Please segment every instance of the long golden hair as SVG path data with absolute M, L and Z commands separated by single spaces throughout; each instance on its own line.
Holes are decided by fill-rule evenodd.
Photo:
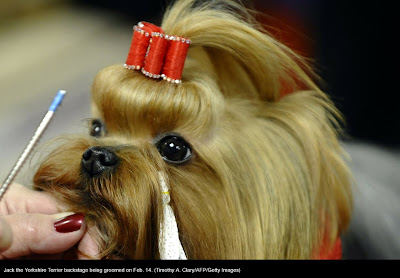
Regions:
M 133 236 L 131 243 L 127 238 L 133 233 L 127 229 L 144 232 L 139 225 L 163 218 L 157 203 L 160 199 L 156 174 L 160 171 L 164 173 L 170 187 L 171 202 L 178 224 L 182 244 L 189 259 L 302 259 L 313 258 L 325 240 L 332 243 L 348 225 L 352 207 L 351 180 L 338 139 L 341 117 L 331 100 L 314 83 L 316 76 L 304 59 L 266 33 L 255 20 L 251 12 L 235 1 L 207 1 L 181 0 L 174 3 L 166 12 L 161 25 L 165 33 L 190 38 L 192 42 L 185 65 L 182 78 L 183 83 L 178 85 L 146 77 L 138 71 L 127 70 L 121 65 L 108 67 L 99 72 L 94 81 L 92 92 L 92 108 L 94 116 L 100 118 L 106 123 L 108 135 L 101 139 L 81 139 L 74 141 L 42 164 L 35 178 L 35 184 L 47 191 L 66 180 L 71 184 L 81 183 L 79 175 L 79 156 L 90 144 L 131 146 L 135 151 L 117 151 L 124 159 L 113 178 L 104 179 L 102 186 L 108 188 L 106 193 L 99 189 L 96 194 L 107 194 L 107 203 L 99 212 L 89 209 L 104 231 L 105 253 L 124 244 L 129 245 L 123 252 L 127 258 L 157 258 L 157 247 L 151 244 L 158 224 L 145 224 L 152 229 L 153 236 Z M 194 155 L 191 161 L 183 165 L 170 165 L 162 161 L 151 142 L 157 135 L 172 131 L 181 135 L 192 145 Z M 61 157 L 63 153 L 69 160 L 71 169 L 62 171 L 53 157 Z M 280 94 L 283 84 L 292 88 L 293 93 L 282 98 Z M 71 206 L 82 210 L 85 204 L 78 205 L 75 196 L 67 199 Z M 147 211 L 133 214 L 137 218 L 151 218 L 154 220 L 132 219 L 129 210 Z M 108 206 L 112 207 L 109 218 L 102 216 Z M 127 228 L 122 229 L 120 225 L 131 221 Z M 73 190 L 64 190 L 61 194 L 72 194 Z M 64 152 L 76 148 L 76 154 Z

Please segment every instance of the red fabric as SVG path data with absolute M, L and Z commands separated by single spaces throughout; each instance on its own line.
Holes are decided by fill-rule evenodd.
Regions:
M 127 59 L 126 58 L 126 63 L 127 65 L 136 67 L 139 69 L 143 67 L 144 65 L 144 59 L 148 46 L 150 40 L 150 36 L 146 36 L 145 33 L 138 32 L 137 30 L 134 30 L 131 44 Z
M 161 73 L 162 68 L 165 55 L 168 44 L 168 42 L 165 38 L 158 36 L 152 36 L 152 40 L 148 48 L 148 52 L 145 59 L 145 63 L 144 70 L 154 75 L 160 75 Z
M 134 31 L 130 49 L 126 62 L 125 67 L 138 70 L 141 69 L 146 76 L 157 78 L 162 77 L 170 82 L 180 83 L 182 73 L 188 50 L 191 41 L 186 38 L 176 36 L 166 35 L 160 27 L 146 22 L 139 22 L 137 26 L 134 27 Z
M 145 60 L 151 40 L 153 32 L 163 33 L 161 28 L 153 24 L 146 22 L 139 22 L 138 25 L 134 27 L 134 31 L 130 48 L 126 62 L 127 65 L 136 67 L 141 68 L 145 65 Z M 161 64 L 164 57 L 165 48 L 164 46 L 163 54 L 161 58 Z M 157 50 L 157 43 L 154 48 Z M 161 65 L 159 70 L 161 70 Z
M 324 260 L 338 260 L 342 259 L 342 247 L 340 238 L 338 238 L 334 245 L 330 248 L 329 247 L 327 242 L 324 243 L 320 250 L 319 255 L 315 256 L 315 259 Z
M 163 74 L 168 77 L 172 79 L 180 80 L 188 50 L 189 46 L 188 40 L 177 36 L 174 40 L 169 40 L 169 44 L 167 54 L 165 58 L 163 70 Z

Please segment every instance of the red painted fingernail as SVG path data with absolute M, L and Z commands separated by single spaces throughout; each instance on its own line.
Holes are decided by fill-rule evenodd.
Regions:
M 84 219 L 84 214 L 80 213 L 75 213 L 77 214 L 70 215 L 63 218 L 59 220 L 54 223 L 55 230 L 60 233 L 67 233 L 76 231 L 80 229 L 83 223 Z

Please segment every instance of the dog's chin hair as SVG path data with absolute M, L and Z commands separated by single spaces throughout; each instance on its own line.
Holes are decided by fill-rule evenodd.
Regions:
M 35 188 L 48 192 L 65 205 L 68 211 L 80 212 L 85 214 L 85 218 L 89 226 L 95 226 L 98 232 L 95 238 L 101 248 L 100 257 L 106 258 L 113 256 L 129 259 L 153 259 L 159 257 L 157 232 L 162 214 L 157 163 L 148 163 L 148 157 L 153 154 L 142 152 L 132 146 L 123 146 L 117 153 L 121 162 L 119 167 L 114 171 L 109 171 L 98 177 L 90 177 L 81 171 L 80 162 L 83 152 L 96 142 L 90 138 L 85 138 L 70 140 L 66 137 L 67 143 L 55 149 L 41 165 L 34 178 Z

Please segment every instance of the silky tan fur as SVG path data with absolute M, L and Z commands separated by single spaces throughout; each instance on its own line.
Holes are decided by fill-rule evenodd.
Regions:
M 329 99 L 314 83 L 315 75 L 303 59 L 262 30 L 248 10 L 235 1 L 206 1 L 202 4 L 192 1 L 178 1 L 166 12 L 161 26 L 166 34 L 183 36 L 192 40 L 182 77 L 183 83 L 179 85 L 149 78 L 137 71 L 129 70 L 120 65 L 104 68 L 95 78 L 92 90 L 92 115 L 105 121 L 108 132 L 104 137 L 76 136 L 69 138 L 44 160 L 34 178 L 36 187 L 49 192 L 64 202 L 70 210 L 85 213 L 88 224 L 97 226 L 100 236 L 99 243 L 105 258 L 115 255 L 130 259 L 159 259 L 158 236 L 162 216 L 162 204 L 158 172 L 163 173 L 170 188 L 171 205 L 177 220 L 181 241 L 188 259 L 315 259 L 324 241 L 332 244 L 348 225 L 352 207 L 351 179 L 338 138 L 340 115 Z M 114 173 L 89 179 L 84 176 L 80 168 L 82 153 L 91 146 L 110 146 L 121 160 Z M 171 165 L 163 161 L 154 144 L 155 137 L 168 132 L 179 133 L 191 144 L 193 159 L 182 165 Z M 283 97 L 279 96 L 283 83 L 295 92 Z

